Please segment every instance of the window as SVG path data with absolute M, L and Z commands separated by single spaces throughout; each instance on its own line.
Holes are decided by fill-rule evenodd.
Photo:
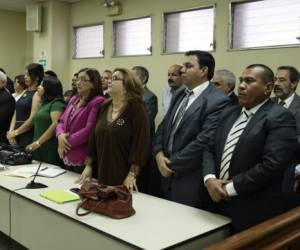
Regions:
M 200 50 L 213 50 L 214 42 L 214 7 L 209 7 L 207 8 L 199 9 L 173 13 L 165 13 L 164 16 L 165 38 L 165 44 L 163 52 L 171 53 L 178 52 L 185 52 L 189 50 L 199 49 Z
M 129 20 L 117 21 L 114 22 L 114 55 L 118 56 L 141 55 L 150 55 L 152 50 L 151 45 L 151 20 L 150 16 L 145 18 L 133 19 Z
M 102 57 L 104 56 L 104 52 L 103 47 L 104 49 L 103 40 L 103 25 L 101 24 L 102 25 L 97 25 L 82 27 L 75 27 L 74 30 L 74 49 L 73 54 L 74 58 L 87 58 Z
M 261 0 L 263 1 L 240 2 L 232 3 L 232 14 L 233 22 L 231 48 L 243 48 L 260 47 L 273 46 L 292 45 L 299 44 L 300 26 L 300 17 L 299 13 L 300 9 L 300 0 Z

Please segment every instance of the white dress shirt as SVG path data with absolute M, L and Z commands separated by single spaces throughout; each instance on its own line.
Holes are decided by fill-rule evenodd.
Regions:
M 193 92 L 190 96 L 189 99 L 187 106 L 185 110 L 187 110 L 191 105 L 202 93 L 209 85 L 209 81 L 207 81 L 199 85 L 193 89 L 188 89 Z M 173 120 L 174 121 L 177 115 L 178 111 L 179 111 L 182 104 L 182 102 L 181 102 L 177 109 L 174 117 Z
M 278 105 L 281 101 L 285 101 L 284 102 L 283 108 L 284 107 L 288 109 L 290 106 L 294 98 L 295 94 L 295 93 L 291 95 L 291 96 L 284 100 L 280 100 L 282 99 L 278 98 Z

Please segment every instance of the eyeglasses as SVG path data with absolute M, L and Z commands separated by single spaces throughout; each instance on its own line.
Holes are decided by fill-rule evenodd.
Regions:
M 90 80 L 83 77 L 79 77 L 75 80 L 78 82 L 90 82 Z
M 112 79 L 112 81 L 124 81 L 124 79 L 113 76 Z

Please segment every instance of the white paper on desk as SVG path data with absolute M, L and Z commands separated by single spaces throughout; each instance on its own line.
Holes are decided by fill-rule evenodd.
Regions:
M 28 166 L 30 167 L 25 167 L 19 168 L 15 170 L 5 173 L 5 175 L 10 176 L 16 177 L 29 178 L 35 175 L 36 172 L 38 168 L 38 166 Z M 49 168 L 46 166 L 41 166 L 41 167 L 38 173 L 38 176 L 49 177 L 53 178 L 65 172 L 67 172 L 63 169 L 57 168 Z
M 66 172 L 66 170 L 57 168 L 46 168 L 45 170 L 41 171 L 39 171 L 38 175 L 40 176 L 53 178 L 58 176 Z

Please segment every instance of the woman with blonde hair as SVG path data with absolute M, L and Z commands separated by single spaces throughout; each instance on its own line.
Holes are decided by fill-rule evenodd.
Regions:
M 143 88 L 139 79 L 135 76 L 133 72 L 123 68 L 118 68 L 113 71 L 112 80 L 108 85 L 108 93 L 111 98 L 102 107 L 99 113 L 95 127 L 90 139 L 88 157 L 86 161 L 86 166 L 78 181 L 81 183 L 92 176 L 92 167 L 97 168 L 99 183 L 107 185 L 117 185 L 124 184 L 130 191 L 137 190 L 136 180 L 141 168 L 145 163 L 148 157 L 150 140 L 149 133 L 149 127 L 146 110 L 142 98 Z

